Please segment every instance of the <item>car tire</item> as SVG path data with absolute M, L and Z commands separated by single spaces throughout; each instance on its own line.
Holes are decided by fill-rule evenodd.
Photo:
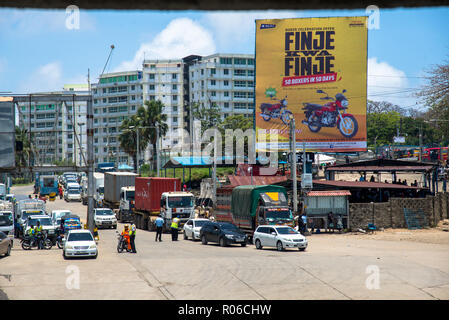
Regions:
M 221 247 L 225 247 L 227 244 L 226 243 L 226 239 L 225 241 L 224 237 L 222 237 L 219 239 L 219 243 Z
M 276 247 L 278 251 L 283 251 L 284 249 L 281 241 L 279 241 L 276 243 Z
M 246 242 L 242 243 L 241 244 L 242 247 L 246 247 Z
M 68 258 L 65 253 L 65 251 L 63 251 L 63 255 L 62 253 L 64 260 L 65 260 L 69 259 Z
M 305 251 L 307 249 L 305 248 L 298 248 L 300 252 L 301 251 Z
M 114 224 L 113 229 L 117 229 L 117 225 L 115 225 Z
M 208 243 L 207 239 L 205 235 L 204 234 L 201 238 L 202 242 L 203 245 L 207 245 Z
M 256 249 L 257 249 L 261 250 L 263 247 L 261 244 L 260 240 L 258 239 L 255 240 L 255 245 Z
M 184 240 L 188 240 L 188 238 L 185 230 L 184 229 L 183 236 Z
M 12 244 L 8 245 L 7 252 L 6 250 L 5 257 L 7 256 L 10 256 L 11 250 L 11 245 Z

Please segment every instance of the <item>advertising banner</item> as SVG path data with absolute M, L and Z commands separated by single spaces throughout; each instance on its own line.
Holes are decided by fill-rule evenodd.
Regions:
M 325 18 L 271 19 L 256 20 L 256 60 L 255 123 L 257 134 L 256 151 L 282 151 L 289 150 L 289 121 L 294 118 L 296 129 L 296 149 L 302 149 L 304 144 L 309 151 L 335 152 L 342 151 L 365 151 L 367 146 L 366 121 L 367 77 L 367 17 L 331 17 Z

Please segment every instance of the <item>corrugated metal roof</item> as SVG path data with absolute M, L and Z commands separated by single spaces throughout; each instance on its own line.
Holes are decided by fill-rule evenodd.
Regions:
M 351 195 L 350 191 L 346 190 L 333 190 L 329 191 L 311 191 L 307 193 L 308 198 L 309 197 L 320 196 L 349 196 Z
M 228 176 L 231 186 L 236 187 L 234 186 L 249 185 L 268 185 L 284 181 L 287 181 L 287 176 L 253 176 L 251 181 L 251 176 L 238 176 L 230 175 Z
M 406 185 L 402 185 L 389 183 L 369 182 L 363 181 L 344 181 L 324 180 L 313 180 L 313 185 L 318 184 L 334 186 L 338 187 L 357 188 L 379 188 L 383 189 L 387 188 L 392 189 L 424 189 L 419 187 L 414 187 Z
M 421 172 L 425 171 L 430 170 L 434 167 L 430 165 L 426 166 L 416 166 L 410 165 L 408 166 L 365 166 L 331 167 L 327 167 L 326 170 L 329 171 L 353 171 L 357 172 L 370 171 L 368 172 L 377 171 L 381 172 L 402 171 L 417 171 Z

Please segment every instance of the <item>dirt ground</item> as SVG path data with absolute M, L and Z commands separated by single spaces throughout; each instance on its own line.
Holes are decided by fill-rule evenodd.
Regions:
M 350 237 L 354 239 L 360 238 L 365 240 L 370 239 L 375 240 L 398 241 L 409 241 L 433 244 L 442 244 L 449 245 L 449 218 L 440 222 L 436 228 L 427 228 L 414 230 L 404 229 L 394 229 L 392 228 L 376 231 L 372 234 L 370 233 L 352 232 L 341 235 L 344 237 Z

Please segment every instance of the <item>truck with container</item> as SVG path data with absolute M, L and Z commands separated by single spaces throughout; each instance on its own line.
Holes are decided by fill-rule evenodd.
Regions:
M 120 199 L 121 187 L 135 186 L 135 180 L 138 175 L 134 173 L 126 172 L 106 172 L 104 175 L 104 192 L 103 207 L 114 209 L 119 209 L 120 205 Z
M 258 225 L 286 225 L 294 227 L 294 217 L 288 203 L 287 191 L 284 187 L 275 185 L 247 185 L 243 186 L 217 188 L 217 199 L 215 208 L 213 215 L 216 221 L 231 222 L 244 231 L 252 242 L 253 234 Z
M 19 237 L 23 236 L 24 226 L 28 218 L 33 215 L 46 215 L 46 206 L 44 201 L 35 199 L 28 199 L 26 200 L 21 200 L 16 203 L 14 209 L 14 223 L 15 237 Z
M 181 189 L 182 184 L 180 178 L 137 177 L 135 185 L 135 197 L 134 220 L 137 228 L 142 229 L 147 229 L 151 231 L 156 230 L 155 221 L 159 214 L 164 219 L 163 232 L 170 230 L 172 219 L 177 215 L 181 221 L 178 227 L 181 231 L 183 226 L 189 219 L 194 217 L 194 207 L 195 203 L 193 194 L 189 192 L 182 192 Z M 161 206 L 165 206 L 165 210 L 161 210 Z
M 56 175 L 42 175 L 40 176 L 39 177 L 39 194 L 40 196 L 44 196 L 49 195 L 53 193 L 56 195 L 58 194 L 58 179 Z
M 94 188 L 94 192 L 93 196 L 94 200 L 94 206 L 97 207 L 102 207 L 103 205 L 104 193 L 104 173 L 96 172 L 93 173 Z M 87 177 L 83 177 L 82 176 L 80 185 L 81 187 L 81 195 L 82 203 L 87 206 L 88 200 L 88 179 Z
M 120 222 L 133 222 L 134 220 L 133 211 L 135 207 L 135 187 L 133 186 L 129 186 L 125 187 L 122 187 L 120 193 L 120 203 L 119 210 L 117 214 L 117 217 Z

